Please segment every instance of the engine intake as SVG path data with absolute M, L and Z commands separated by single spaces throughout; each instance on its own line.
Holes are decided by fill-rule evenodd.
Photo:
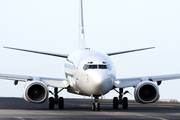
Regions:
M 48 89 L 44 83 L 40 81 L 34 81 L 36 82 L 31 82 L 26 85 L 24 92 L 24 99 L 29 102 L 36 103 L 41 103 L 46 101 L 48 97 Z
M 135 100 L 140 103 L 151 103 L 156 102 L 159 98 L 159 90 L 157 85 L 150 81 L 144 81 L 146 82 L 142 82 L 137 85 L 134 92 Z

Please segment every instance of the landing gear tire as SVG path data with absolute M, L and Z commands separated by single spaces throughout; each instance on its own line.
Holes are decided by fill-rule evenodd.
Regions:
M 54 109 L 54 99 L 55 98 L 51 97 L 49 99 L 49 109 Z
M 95 103 L 93 103 L 92 107 L 92 111 L 95 111 Z
M 123 109 L 127 109 L 128 107 L 128 99 L 129 98 L 125 97 L 124 96 L 122 105 Z
M 92 111 L 96 111 L 94 110 L 100 111 L 100 103 L 93 103 L 92 107 Z
M 118 109 L 118 99 L 119 98 L 115 97 L 113 99 L 113 109 Z
M 97 111 L 100 111 L 100 103 L 98 103 L 97 106 Z
M 58 105 L 59 109 L 64 109 L 64 98 L 62 97 L 61 96 L 58 100 Z

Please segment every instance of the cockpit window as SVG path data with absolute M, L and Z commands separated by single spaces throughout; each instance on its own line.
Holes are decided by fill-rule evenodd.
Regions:
M 90 64 L 91 65 L 85 64 L 83 68 L 84 70 L 91 69 L 109 69 L 110 71 L 111 67 L 110 69 L 110 65 L 106 65 L 105 63 L 105 65 L 101 64 L 98 65 Z
M 107 65 L 99 65 L 99 69 L 107 69 Z
M 89 69 L 97 69 L 97 65 L 89 65 Z
M 87 70 L 89 66 L 90 65 L 85 64 L 83 68 L 85 70 Z

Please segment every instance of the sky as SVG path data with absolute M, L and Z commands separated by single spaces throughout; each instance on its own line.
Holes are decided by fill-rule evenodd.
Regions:
M 123 78 L 147 76 L 173 74 L 180 73 L 180 0 L 83 0 L 84 10 L 84 14 L 85 36 L 87 47 L 92 49 L 101 51 L 106 53 L 111 52 L 129 50 L 148 47 L 155 47 L 155 49 L 144 51 L 113 56 L 111 58 L 116 66 L 116 70 L 117 78 Z M 70 54 L 74 50 L 78 48 L 79 32 L 79 0 L 52 0 L 0 0 L 0 73 L 23 75 L 48 77 L 65 78 L 64 69 L 64 65 L 65 59 L 57 57 L 35 54 L 11 50 L 3 48 L 3 46 L 7 46 L 34 50 L 45 51 L 49 52 Z M 180 80 L 164 81 L 159 87 L 160 95 L 160 99 L 176 99 L 180 102 Z M 26 83 L 21 82 L 15 87 L 13 81 L 4 80 L 0 80 L 0 97 L 22 97 Z M 84 98 L 84 96 L 73 95 L 63 90 L 59 95 L 65 98 Z M 111 99 L 118 95 L 114 90 L 104 96 L 104 98 Z M 127 88 L 124 90 L 129 90 L 131 94 L 125 95 L 130 99 L 134 99 L 134 88 Z

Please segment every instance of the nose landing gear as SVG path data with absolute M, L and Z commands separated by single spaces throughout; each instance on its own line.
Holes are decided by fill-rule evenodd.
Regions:
M 49 99 L 49 109 L 54 109 L 54 105 L 58 105 L 59 109 L 64 109 L 64 98 L 63 97 L 59 97 L 58 99 L 58 93 L 62 91 L 63 90 L 62 88 L 59 92 L 58 90 L 59 89 L 55 87 L 54 90 L 54 94 L 52 91 L 48 91 L 55 96 L 53 97 L 55 98 L 51 97 Z
M 98 110 L 96 111 L 100 111 L 100 103 L 98 103 L 99 99 L 98 95 L 97 97 L 96 95 L 94 100 L 95 102 L 94 104 L 93 102 L 92 109 L 93 111 Z
M 120 88 L 118 92 L 115 88 L 114 90 L 119 93 L 119 101 L 117 97 L 114 97 L 113 100 L 113 109 L 118 109 L 118 105 L 122 105 L 123 109 L 128 109 L 128 98 L 126 97 L 123 98 L 123 94 L 124 96 L 125 94 L 130 92 L 127 91 L 123 93 L 123 88 Z

